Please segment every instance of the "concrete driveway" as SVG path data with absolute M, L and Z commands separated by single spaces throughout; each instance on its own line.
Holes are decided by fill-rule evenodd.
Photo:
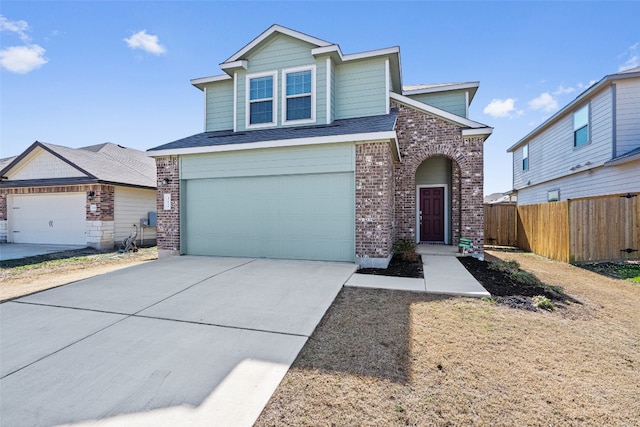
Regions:
M 38 244 L 3 243 L 0 246 L 0 261 L 16 259 L 59 252 L 70 250 L 82 249 L 86 247 L 82 245 L 60 245 Z
M 249 426 L 253 424 L 273 392 L 343 285 L 355 270 L 355 264 L 305 261 L 196 257 L 185 256 L 166 259 L 117 271 L 1 304 L 0 309 L 0 424 L 10 426 L 44 426 L 64 424 L 119 425 L 166 425 Z

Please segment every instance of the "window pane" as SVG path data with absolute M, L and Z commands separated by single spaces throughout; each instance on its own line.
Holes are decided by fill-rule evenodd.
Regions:
M 529 160 L 528 158 L 524 158 L 523 161 L 523 170 L 528 170 L 529 168 Z
M 305 97 L 300 97 L 287 99 L 287 116 L 286 120 L 294 120 L 307 119 L 311 118 L 311 99 L 310 95 Z
M 584 126 L 574 132 L 574 146 L 579 146 L 588 142 L 588 126 Z
M 286 74 L 286 95 L 288 96 L 292 95 L 309 94 L 311 93 L 311 70 L 291 73 Z
M 250 124 L 270 123 L 273 119 L 272 101 L 263 101 L 261 102 L 254 102 L 250 104 Z
M 250 80 L 250 100 L 264 99 L 273 98 L 273 76 L 264 76 L 266 77 L 255 78 Z
M 523 158 L 528 158 L 528 144 L 527 144 L 523 146 Z
M 574 131 L 579 129 L 583 127 L 584 126 L 588 125 L 589 113 L 588 105 L 585 105 L 585 106 L 575 112 L 573 117 L 574 123 Z

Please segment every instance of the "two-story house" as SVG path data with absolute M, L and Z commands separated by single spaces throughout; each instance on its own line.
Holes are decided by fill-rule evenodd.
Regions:
M 478 88 L 478 82 L 409 86 L 403 88 L 399 47 L 343 55 L 340 46 L 275 24 L 219 65 L 223 74 L 194 79 L 190 82 L 204 93 L 205 132 L 147 150 L 156 160 L 158 175 L 158 244 L 160 255 L 187 254 L 349 261 L 365 266 L 385 267 L 391 258 L 393 243 L 401 239 L 456 245 L 460 237 L 471 237 L 480 248 L 483 242 L 483 143 L 493 129 L 468 118 L 468 108 Z
M 640 66 L 629 70 L 606 76 L 588 89 L 530 133 L 507 150 L 513 154 L 513 187 L 517 194 L 518 204 L 525 205 L 580 198 L 640 192 Z

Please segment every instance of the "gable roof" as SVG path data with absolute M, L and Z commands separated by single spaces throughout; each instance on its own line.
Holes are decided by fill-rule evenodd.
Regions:
M 423 112 L 434 115 L 442 119 L 463 127 L 462 132 L 462 136 L 481 135 L 491 135 L 493 128 L 484 124 L 457 115 L 441 109 L 412 99 L 406 96 L 391 92 L 390 93 L 390 98 L 400 103 L 411 107 Z
M 289 36 L 306 42 L 316 46 L 317 47 L 321 47 L 333 45 L 333 43 L 328 42 L 289 28 L 274 24 L 242 48 L 235 53 L 221 64 L 225 64 L 232 63 L 237 61 L 246 55 L 263 41 L 273 34 L 278 33 L 284 34 Z
M 181 139 L 147 150 L 149 156 L 175 155 L 275 147 L 358 141 L 383 140 L 395 140 L 395 124 L 397 116 L 397 110 L 391 110 L 390 114 L 337 120 L 330 124 L 280 128 L 274 128 L 233 132 L 233 130 L 204 132 Z
M 275 34 L 283 34 L 316 46 L 310 50 L 313 56 L 328 55 L 338 64 L 346 62 L 384 56 L 388 57 L 390 64 L 390 75 L 394 88 L 402 88 L 402 81 L 400 55 L 400 50 L 398 46 L 344 55 L 338 45 L 280 25 L 274 24 L 265 31 L 226 60 L 220 63 L 220 67 L 226 74 L 191 79 L 191 84 L 199 89 L 204 90 L 204 84 L 232 79 L 233 69 L 249 67 L 247 58 L 252 50 L 259 48 L 260 44 Z
M 431 84 L 407 85 L 402 87 L 402 95 L 407 96 L 432 93 L 469 89 L 469 104 L 471 103 L 479 87 L 479 81 L 475 81 L 473 82 L 443 83 Z
M 607 75 L 598 82 L 588 88 L 580 94 L 572 101 L 528 134 L 506 150 L 512 152 L 519 147 L 555 123 L 561 118 L 572 111 L 577 105 L 589 99 L 601 90 L 608 86 L 615 81 L 640 77 L 640 66 L 631 69 L 608 75 Z
M 72 148 L 36 141 L 22 153 L 3 166 L 0 172 L 0 176 L 4 176 L 22 162 L 30 153 L 40 149 L 49 153 L 76 169 L 80 176 L 76 178 L 59 178 L 49 179 L 45 177 L 35 180 L 1 180 L 0 187 L 40 185 L 104 183 L 145 188 L 156 188 L 156 169 L 154 160 L 149 158 L 141 151 L 124 147 L 111 143 L 107 143 L 80 148 Z

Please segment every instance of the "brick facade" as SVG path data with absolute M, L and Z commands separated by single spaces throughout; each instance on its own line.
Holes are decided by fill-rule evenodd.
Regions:
M 387 142 L 356 144 L 356 176 L 355 205 L 356 257 L 360 265 L 364 267 L 386 267 L 391 257 L 394 234 L 394 181 L 393 177 L 394 169 L 390 144 Z
M 444 156 L 452 161 L 451 205 L 450 209 L 452 226 L 451 235 L 453 244 L 457 244 L 460 237 L 471 237 L 481 252 L 484 241 L 483 178 L 483 144 L 486 137 L 462 137 L 462 127 L 418 110 L 395 102 L 391 106 L 398 109 L 398 116 L 396 130 L 402 161 L 395 164 L 396 232 L 396 240 L 406 239 L 416 241 L 416 170 L 425 159 L 435 156 Z
M 178 156 L 165 156 L 156 158 L 157 176 L 157 237 L 158 253 L 160 257 L 171 255 L 178 255 L 180 250 L 180 199 L 179 160 Z M 165 194 L 170 195 L 171 200 L 170 205 L 170 209 L 165 210 Z M 162 183 L 166 178 L 167 184 Z

